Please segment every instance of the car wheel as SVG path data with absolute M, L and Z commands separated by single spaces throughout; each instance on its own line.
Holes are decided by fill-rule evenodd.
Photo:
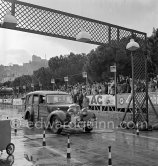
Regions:
M 50 127 L 52 132 L 56 134 L 60 134 L 61 133 L 63 128 L 61 127 L 62 123 L 62 122 L 57 116 L 53 116 L 51 119 L 51 126 Z
M 15 149 L 15 145 L 13 143 L 9 143 L 6 148 L 6 151 L 8 155 L 12 155 L 13 154 Z
M 91 132 L 93 130 L 93 126 L 92 126 L 91 122 L 87 122 L 85 128 L 84 127 L 85 132 Z M 89 123 L 90 123 L 90 124 L 89 125 Z
M 12 166 L 14 163 L 14 156 L 13 155 L 9 155 L 7 158 L 7 159 L 9 166 Z
M 93 127 L 87 127 L 87 125 L 85 128 L 85 132 L 91 132 L 93 129 Z

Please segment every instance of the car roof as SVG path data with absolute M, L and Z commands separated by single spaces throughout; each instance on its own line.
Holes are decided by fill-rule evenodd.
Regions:
M 40 91 L 34 91 L 27 94 L 28 95 L 36 94 L 41 95 L 45 95 L 43 96 L 48 95 L 59 95 L 57 94 L 63 95 L 67 95 L 68 93 L 61 91 L 52 91 L 46 90 L 42 90 Z

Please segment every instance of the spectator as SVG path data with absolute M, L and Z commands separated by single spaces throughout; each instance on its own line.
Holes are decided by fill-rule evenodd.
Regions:
M 78 101 L 80 108 L 81 109 L 82 109 L 83 97 L 82 90 L 80 90 L 79 93 L 78 97 Z
M 89 108 L 89 98 L 88 98 L 86 93 L 84 93 L 83 98 L 83 102 L 82 107 L 85 108 Z
M 73 95 L 73 101 L 74 103 L 78 103 L 78 93 L 77 89 L 75 89 Z
M 150 78 L 149 87 L 149 92 L 155 92 L 156 90 L 156 82 L 153 81 L 153 78 Z

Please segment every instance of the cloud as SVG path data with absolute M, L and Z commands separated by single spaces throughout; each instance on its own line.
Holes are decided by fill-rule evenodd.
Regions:
M 158 28 L 158 0 L 49 0 L 45 1 L 41 0 L 20 0 L 26 2 L 35 4 L 58 10 L 64 11 L 70 13 L 79 15 L 97 20 L 110 23 L 129 28 L 134 29 L 148 33 L 148 37 L 151 34 L 153 27 Z M 92 49 L 96 47 L 96 45 L 91 45 L 83 43 L 66 40 L 38 35 L 22 32 L 10 30 L 5 30 L 1 27 L 0 34 L 0 46 L 1 50 L 0 52 L 1 64 L 16 63 L 20 64 L 24 62 L 28 62 L 33 54 L 43 57 L 47 56 L 47 60 L 53 56 L 66 55 L 71 52 L 78 53 L 88 53 Z
M 7 64 L 11 63 L 14 64 L 22 64 L 24 62 L 29 62 L 27 61 L 31 60 L 31 56 L 26 50 L 22 49 L 10 49 L 6 51 L 6 56 Z

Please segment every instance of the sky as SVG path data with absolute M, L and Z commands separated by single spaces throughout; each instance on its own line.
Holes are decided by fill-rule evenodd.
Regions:
M 86 17 L 121 26 L 141 31 L 146 33 L 149 37 L 152 33 L 153 27 L 158 28 L 158 0 L 19 0 L 26 2 L 38 5 L 43 6 L 62 11 Z M 12 30 L 0 29 L 0 64 L 6 65 L 11 64 L 21 64 L 30 60 L 32 55 L 37 55 L 44 59 L 45 57 L 48 61 L 51 57 L 63 55 L 67 55 L 71 52 L 76 53 L 89 53 L 93 49 L 97 47 L 96 45 L 87 44 L 79 42 L 61 39 L 22 32 Z

